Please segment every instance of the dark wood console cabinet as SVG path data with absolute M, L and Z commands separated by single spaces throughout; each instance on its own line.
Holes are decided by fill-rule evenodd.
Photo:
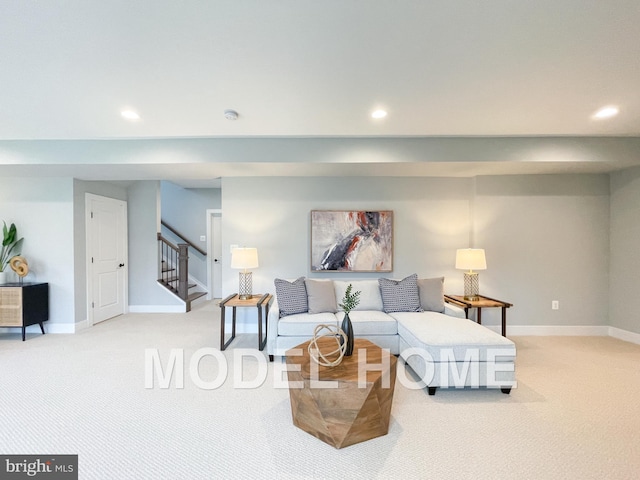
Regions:
M 11 327 L 22 328 L 22 340 L 25 341 L 25 331 L 27 326 L 39 324 L 42 332 L 44 334 L 43 322 L 47 321 L 49 317 L 49 288 L 48 283 L 9 283 L 0 285 L 0 327 Z

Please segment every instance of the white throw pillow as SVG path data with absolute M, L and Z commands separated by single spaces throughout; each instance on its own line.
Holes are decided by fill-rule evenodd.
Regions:
M 377 280 L 358 280 L 346 281 L 334 280 L 335 297 L 338 305 L 338 312 L 343 310 L 339 305 L 343 301 L 345 292 L 349 284 L 352 284 L 352 293 L 359 291 L 361 292 L 359 299 L 360 299 L 358 306 L 353 310 L 374 310 L 383 311 L 383 305 L 379 287 Z

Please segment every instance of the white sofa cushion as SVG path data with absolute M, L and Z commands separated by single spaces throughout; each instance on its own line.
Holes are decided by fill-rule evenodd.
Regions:
M 495 362 L 514 361 L 515 346 L 512 341 L 485 327 L 470 320 L 449 316 L 435 312 L 398 312 L 389 314 L 398 321 L 398 333 L 410 346 L 426 350 L 434 362 L 449 361 L 451 351 L 456 361 L 464 361 L 467 354 L 478 355 L 478 361 L 486 361 L 488 349 L 502 349 L 509 355 L 496 357 Z
M 398 333 L 397 326 L 397 321 L 392 317 L 381 311 L 370 311 L 352 310 L 349 315 L 353 327 L 354 335 L 358 337 L 365 335 L 395 335 Z M 340 312 L 336 314 L 340 326 L 344 317 L 344 312 Z
M 343 299 L 347 288 L 349 284 L 353 284 L 352 292 L 361 291 L 359 305 L 353 310 L 374 310 L 383 311 L 383 305 L 379 287 L 377 280 L 364 280 L 346 281 L 334 280 L 335 297 L 338 305 L 338 311 L 343 311 L 339 306 Z
M 278 322 L 277 334 L 280 336 L 306 336 L 310 338 L 313 336 L 316 325 L 321 324 L 328 324 L 334 326 L 339 326 L 336 315 L 332 313 L 325 312 L 325 313 L 314 314 L 304 313 L 285 316 L 280 318 Z

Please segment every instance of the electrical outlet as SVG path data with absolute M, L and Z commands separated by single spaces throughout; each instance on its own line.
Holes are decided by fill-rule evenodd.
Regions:
M 206 236 L 205 235 L 201 235 L 200 237 L 200 241 L 203 242 L 207 241 L 206 240 Z
M 559 310 L 559 301 L 557 300 L 553 300 L 551 304 L 552 311 L 553 310 Z

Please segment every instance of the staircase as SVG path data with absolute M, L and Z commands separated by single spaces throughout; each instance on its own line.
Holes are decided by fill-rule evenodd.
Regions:
M 158 231 L 157 236 L 159 247 L 159 269 L 160 277 L 157 282 L 166 288 L 175 295 L 184 301 L 186 305 L 186 311 L 189 312 L 193 301 L 205 295 L 206 292 L 194 290 L 198 286 L 194 283 L 189 284 L 188 270 L 189 248 L 197 249 L 201 253 L 206 256 L 205 252 L 187 240 L 179 233 L 163 221 L 162 224 L 185 242 L 176 245 L 167 239 Z

